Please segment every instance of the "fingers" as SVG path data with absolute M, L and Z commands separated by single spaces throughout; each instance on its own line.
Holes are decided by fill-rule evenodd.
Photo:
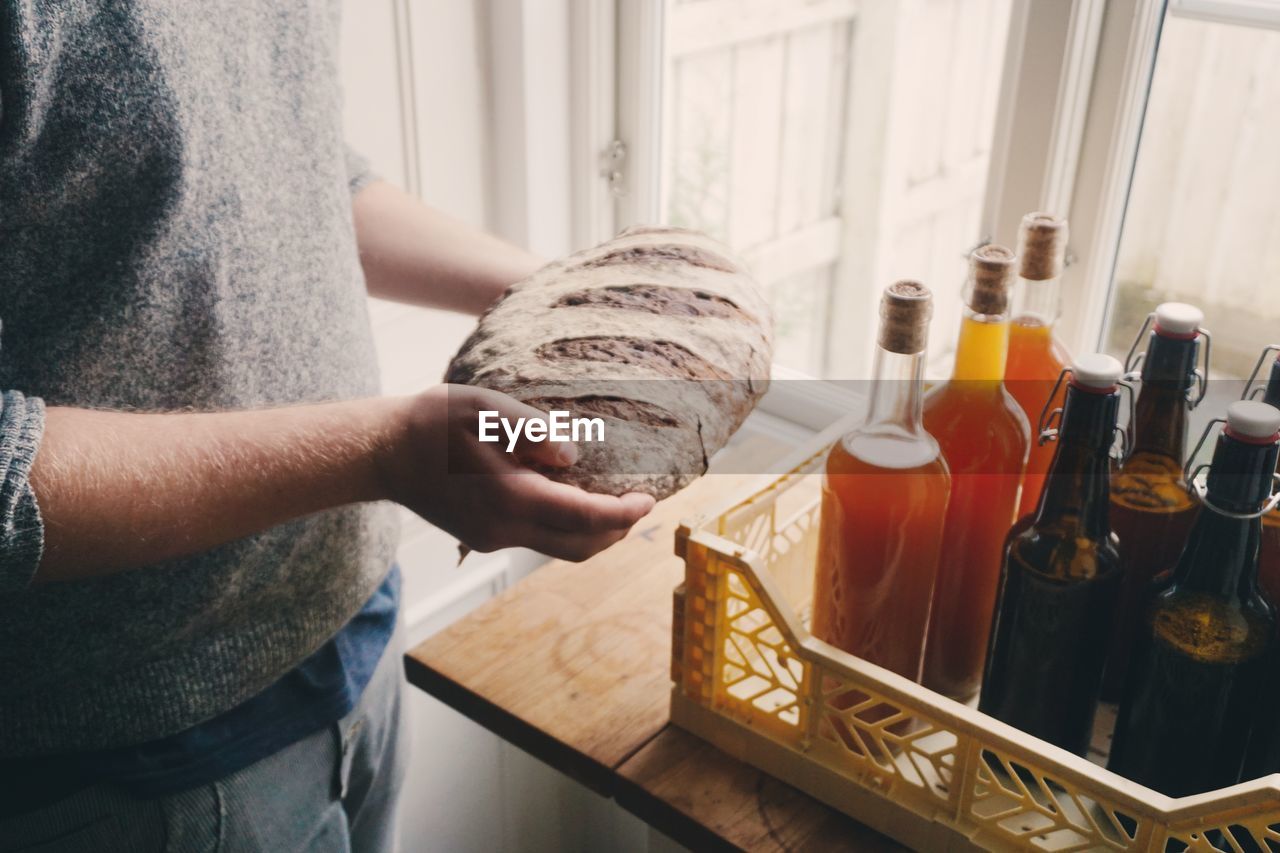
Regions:
M 521 533 L 522 545 L 554 558 L 578 562 L 586 560 L 625 537 L 627 528 L 588 533 L 572 533 L 550 527 L 534 525 Z
M 497 442 L 508 459 L 528 465 L 542 465 L 552 467 L 564 467 L 574 464 L 578 457 L 578 447 L 570 441 L 549 441 L 550 425 L 547 413 L 507 395 L 487 389 L 467 388 L 467 409 L 475 414 L 477 432 L 480 428 L 480 412 L 497 412 L 497 417 L 489 417 L 490 428 L 489 435 L 496 436 Z
M 519 460 L 527 465 L 543 465 L 553 467 L 567 467 L 572 465 L 577 461 L 579 454 L 577 446 L 571 442 L 554 442 L 548 441 L 534 442 L 522 437 L 516 447 L 514 454 Z
M 655 504 L 653 497 L 639 493 L 631 493 L 620 497 L 589 493 L 579 488 L 536 475 L 520 475 L 512 482 L 512 490 L 515 498 L 529 508 L 529 517 L 539 524 L 561 531 L 588 533 L 628 529 L 649 512 Z
M 587 559 L 625 537 L 630 527 L 588 531 L 567 531 L 546 526 L 527 519 L 515 519 L 505 523 L 500 530 L 482 528 L 473 531 L 459 547 L 463 557 L 471 551 L 488 552 L 511 547 L 526 547 L 555 558 L 578 562 Z
M 509 491 L 504 497 L 495 499 L 492 515 L 502 517 L 500 524 L 492 517 L 483 520 L 473 528 L 466 544 L 479 551 L 490 551 L 507 547 L 528 547 L 555 558 L 576 561 L 584 560 L 625 537 L 635 522 L 651 510 L 655 502 L 650 495 L 632 493 L 620 497 L 592 494 L 570 486 L 548 480 L 539 474 L 508 475 L 508 481 L 521 481 L 522 485 Z

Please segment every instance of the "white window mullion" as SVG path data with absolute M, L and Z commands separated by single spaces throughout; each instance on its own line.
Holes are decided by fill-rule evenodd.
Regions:
M 1016 238 L 1020 221 L 1024 213 L 1041 210 L 1064 216 L 1071 206 L 1105 6 L 1104 0 L 1073 0 L 1051 3 L 1018 2 L 1013 7 L 983 218 L 983 237 L 1010 245 Z
M 572 233 L 574 248 L 583 248 L 606 240 L 616 234 L 614 185 L 616 180 L 619 191 L 625 178 L 625 148 L 617 136 L 617 8 L 615 3 L 596 0 L 570 0 L 570 88 L 571 106 L 570 127 L 572 150 Z
M 658 222 L 661 209 L 661 166 L 664 126 L 662 87 L 664 59 L 664 3 L 653 0 L 642 2 L 618 0 L 617 11 L 617 138 L 626 147 L 622 179 L 616 190 L 616 226 L 620 229 L 632 224 Z
M 1078 262 L 1066 270 L 1063 314 L 1059 326 L 1064 341 L 1076 351 L 1088 351 L 1101 345 L 1116 257 L 1156 55 L 1164 8 L 1164 0 L 1121 0 L 1107 4 L 1070 210 L 1072 233 L 1070 243 Z
M 490 179 L 490 216 L 494 232 L 549 258 L 567 253 L 572 245 L 572 198 L 565 188 L 572 185 L 571 25 L 570 0 L 489 0 L 487 57 L 490 109 L 488 168 Z

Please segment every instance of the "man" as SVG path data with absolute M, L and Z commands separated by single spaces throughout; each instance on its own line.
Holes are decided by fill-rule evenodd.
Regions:
M 384 499 L 396 500 L 480 550 L 523 544 L 561 558 L 582 559 L 615 541 L 653 505 L 647 496 L 593 496 L 531 473 L 521 463 L 573 464 L 568 445 L 528 445 L 513 458 L 476 438 L 476 410 L 493 408 L 512 418 L 536 413 L 508 397 L 480 390 L 434 388 L 408 399 L 379 398 L 365 294 L 477 313 L 539 261 L 422 206 L 369 174 L 342 146 L 336 62 L 337 2 L 216 0 L 197 4 L 61 0 L 0 3 L 0 390 L 5 389 L 0 417 L 0 850 L 389 850 L 397 785 L 398 571 L 389 572 L 396 536 Z M 492 476 L 451 476 L 445 448 L 458 467 Z

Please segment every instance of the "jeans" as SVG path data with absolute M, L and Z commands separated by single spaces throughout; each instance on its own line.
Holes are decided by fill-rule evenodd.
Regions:
M 258 853 L 262 851 L 316 851 L 320 853 L 389 853 L 395 849 L 397 800 L 407 765 L 407 740 L 401 707 L 403 683 L 403 627 L 387 647 L 358 705 L 348 716 L 250 766 L 208 785 L 156 799 L 138 799 L 113 785 L 96 785 L 34 812 L 0 821 L 0 853 L 159 853 Z

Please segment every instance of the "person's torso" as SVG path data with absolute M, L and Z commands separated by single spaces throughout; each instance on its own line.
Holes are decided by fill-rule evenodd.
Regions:
M 143 411 L 236 409 L 365 396 L 378 393 L 376 363 L 351 219 L 337 67 L 338 4 L 329 0 L 219 0 L 191 5 L 145 0 L 23 4 L 6 0 L 0 8 L 0 384 L 45 399 L 46 403 Z M 211 661 L 207 689 L 178 697 L 156 690 L 179 706 L 134 723 L 104 721 L 97 732 L 69 704 L 64 722 L 25 721 L 28 740 L 67 738 L 85 747 L 174 731 L 263 687 L 331 635 L 373 591 L 389 563 L 395 535 L 386 513 L 371 507 L 351 507 L 304 519 L 199 555 L 91 581 L 34 587 L 4 606 L 0 626 L 0 718 L 13 715 L 27 696 L 48 698 L 79 678 L 81 688 L 118 692 L 146 679 L 162 683 L 192 661 Z

